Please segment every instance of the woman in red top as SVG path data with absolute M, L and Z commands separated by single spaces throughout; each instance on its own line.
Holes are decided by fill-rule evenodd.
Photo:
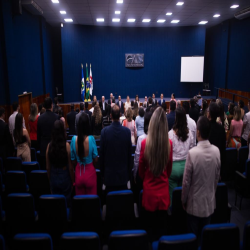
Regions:
M 31 142 L 31 148 L 35 148 L 37 151 L 37 128 L 38 114 L 38 108 L 36 103 L 32 103 L 30 109 L 30 113 L 28 121 L 29 123 L 30 136 Z
M 139 164 L 139 174 L 143 181 L 143 188 L 142 205 L 144 209 L 145 218 L 144 222 L 149 234 L 153 232 L 153 239 L 158 237 L 166 233 L 166 227 L 167 211 L 170 205 L 169 186 L 169 176 L 171 175 L 173 158 L 172 145 L 172 141 L 168 137 L 168 125 L 165 112 L 161 107 L 158 107 L 153 114 L 149 124 L 148 135 L 146 139 L 142 141 Z

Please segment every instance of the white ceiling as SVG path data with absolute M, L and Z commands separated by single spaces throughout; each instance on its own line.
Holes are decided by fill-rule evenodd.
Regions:
M 123 0 L 123 4 L 117 4 L 115 0 L 59 0 L 59 4 L 52 3 L 51 0 L 34 0 L 43 9 L 43 15 L 48 23 L 55 25 L 59 25 L 60 23 L 64 23 L 64 18 L 73 18 L 73 24 L 107 26 L 148 27 L 184 26 L 189 26 L 198 25 L 198 22 L 203 21 L 208 21 L 207 26 L 212 26 L 234 17 L 234 13 L 246 7 L 250 6 L 250 0 L 179 0 L 180 1 L 184 2 L 184 5 L 178 7 L 176 4 L 178 0 Z M 104 23 L 97 23 L 95 18 L 103 18 L 105 19 Z M 127 23 L 127 18 L 132 18 L 136 19 L 135 23 Z M 111 18 L 120 18 L 120 23 L 113 23 Z M 151 19 L 151 23 L 142 23 L 143 18 Z M 180 20 L 179 24 L 173 24 L 169 23 L 174 19 Z M 232 9 L 229 7 L 234 4 L 238 4 L 240 8 Z M 157 19 L 165 19 L 166 23 L 157 23 Z M 68 13 L 62 16 L 59 12 L 60 10 L 64 10 Z M 172 12 L 172 16 L 166 16 L 166 12 Z M 221 16 L 217 18 L 212 17 L 215 14 L 220 14 Z M 115 14 L 116 10 L 122 11 L 120 15 Z

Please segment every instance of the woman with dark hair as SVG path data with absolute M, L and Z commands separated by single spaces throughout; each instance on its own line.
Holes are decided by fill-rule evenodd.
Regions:
M 134 122 L 136 118 L 137 117 L 139 112 L 137 111 L 139 111 L 138 107 L 139 107 L 137 102 L 135 102 L 133 112 L 133 118 Z
M 170 101 L 175 101 L 176 103 L 175 94 L 173 93 L 172 92 Z
M 15 127 L 13 133 L 15 143 L 17 147 L 17 157 L 19 157 L 21 158 L 23 162 L 30 162 L 31 160 L 31 154 L 30 149 L 31 143 L 28 131 L 27 130 L 23 128 L 23 116 L 21 113 L 17 113 L 16 117 L 15 118 Z
M 189 130 L 187 126 L 187 120 L 185 111 L 183 107 L 180 107 L 176 109 L 176 115 L 175 122 L 173 127 L 169 132 L 169 137 L 172 141 L 173 147 L 173 164 L 172 171 L 171 175 L 169 179 L 169 189 L 171 200 L 172 202 L 172 195 L 173 189 L 177 187 L 182 186 L 182 180 L 185 166 L 186 160 L 189 150 L 193 147 L 194 147 L 194 141 L 193 134 L 188 132 L 190 131 Z
M 71 163 L 71 155 L 70 146 L 67 140 L 66 132 L 63 121 L 57 120 L 54 124 L 52 135 L 52 141 L 48 144 L 46 154 L 46 167 L 50 184 L 52 194 L 61 194 L 65 196 L 67 201 L 67 205 L 70 206 L 71 191 L 72 191 L 74 180 L 74 171 L 73 167 Z
M 98 154 L 96 144 L 94 137 L 89 135 L 90 133 L 90 127 L 89 118 L 86 113 L 82 113 L 79 119 L 78 126 L 78 136 L 73 136 L 71 143 L 71 160 L 75 168 L 75 187 L 76 195 L 93 194 L 97 195 L 97 182 L 96 171 L 94 166 L 98 160 Z
M 234 110 L 235 104 L 231 102 L 230 102 L 228 106 L 228 112 L 226 113 L 229 126 L 228 131 L 230 130 L 231 120 L 232 122 L 234 114 Z
M 139 107 L 140 105 L 139 96 L 137 94 L 135 97 L 135 101 L 134 102 L 138 104 Z
M 31 143 L 31 147 L 36 149 L 36 151 L 38 147 L 37 144 L 37 129 L 38 115 L 38 108 L 36 103 L 32 103 L 30 109 L 30 114 L 28 120 L 30 135 Z
M 201 116 L 207 116 L 207 112 L 208 106 L 207 100 L 203 99 L 202 100 L 201 108 L 200 115 Z
M 239 100 L 238 105 L 240 107 L 241 111 L 241 117 L 242 121 L 245 114 L 244 105 L 245 107 L 244 102 L 243 100 Z
M 100 108 L 99 105 L 95 105 L 93 113 L 91 119 L 91 123 L 92 133 L 95 139 L 99 139 L 101 134 L 102 126 L 102 113 Z
M 139 114 L 136 118 L 135 121 L 137 133 L 137 139 L 140 136 L 144 133 L 144 113 L 145 113 L 143 108 L 141 106 L 139 109 Z
M 224 111 L 224 106 L 221 100 L 222 99 L 217 99 L 216 102 L 217 103 L 219 108 L 219 112 L 216 122 L 222 125 L 227 133 L 228 130 L 228 126 L 229 128 L 227 117 Z

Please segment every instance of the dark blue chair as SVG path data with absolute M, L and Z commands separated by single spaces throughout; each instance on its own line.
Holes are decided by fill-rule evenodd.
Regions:
M 245 225 L 244 229 L 243 242 L 243 250 L 249 250 L 250 248 L 250 221 L 248 221 Z
M 240 209 L 241 211 L 241 207 L 243 198 L 250 198 L 250 160 L 247 160 L 245 166 L 245 172 L 243 173 L 238 172 L 240 171 L 236 171 L 235 186 L 236 195 L 235 198 L 235 207 L 237 203 L 237 197 L 240 196 Z
M 0 235 L 0 250 L 5 250 L 5 241 L 2 235 Z
M 36 149 L 34 148 L 30 148 L 31 154 L 31 160 L 32 162 L 35 161 L 33 162 L 37 161 L 37 156 Z
M 227 187 L 225 183 L 218 183 L 216 191 L 216 207 L 213 214 L 211 218 L 211 223 L 214 224 L 222 223 L 226 223 L 230 222 L 231 212 L 232 207 L 231 206 L 228 202 L 228 191 Z
M 107 226 L 107 232 L 117 230 L 121 230 L 134 229 L 135 215 L 134 207 L 133 192 L 129 190 L 121 190 L 123 191 L 119 191 L 109 192 L 106 197 L 106 214 L 105 219 Z
M 101 218 L 102 220 L 101 205 L 100 198 L 96 195 L 78 195 L 73 197 L 72 202 L 72 222 L 73 230 L 76 231 L 93 231 L 99 233 L 101 233 L 101 222 L 102 224 Z
M 2 195 L 2 193 L 3 193 L 5 189 L 5 184 L 4 186 L 2 178 L 2 174 L 0 171 L 0 195 Z
M 66 200 L 65 196 L 61 195 L 41 195 L 39 199 L 39 222 L 40 228 L 42 232 L 49 233 L 53 238 L 55 237 L 56 238 L 60 237 L 63 232 L 67 231 L 68 218 L 69 212 L 66 205 Z
M 40 233 L 36 233 L 32 234 L 16 234 L 13 240 L 13 250 L 18 250 L 22 249 L 29 250 L 35 250 L 33 249 L 40 250 L 53 250 L 52 240 L 49 234 Z
M 5 192 L 6 194 L 15 193 L 25 193 L 29 191 L 29 187 L 27 184 L 25 171 L 8 171 L 6 174 L 5 188 Z
M 190 234 L 186 234 L 169 236 L 163 236 L 158 240 L 160 241 L 153 242 L 152 246 L 152 250 L 192 250 L 197 249 L 197 239 L 195 235 L 191 233 Z
M 3 165 L 3 161 L 1 157 L 0 158 L 0 171 L 2 174 L 4 170 Z
M 34 161 L 30 162 L 22 162 L 22 169 L 26 174 L 27 179 L 27 183 L 29 183 L 30 172 L 34 170 L 40 170 L 40 166 L 38 162 L 36 161 L 32 162 Z
M 18 171 L 20 170 L 21 172 L 22 168 L 22 161 L 20 157 L 8 157 L 6 160 L 5 167 L 5 171 Z
M 227 223 L 229 224 L 214 224 L 208 225 L 204 227 L 202 233 L 201 246 L 201 250 L 221 249 L 234 250 L 240 250 L 239 229 L 235 224 L 231 223 Z
M 103 194 L 102 187 L 102 183 L 103 185 L 102 180 L 102 178 L 100 169 L 97 169 L 96 167 L 97 182 L 97 192 L 98 196 L 102 199 Z
M 3 211 L 2 204 L 2 199 L 0 195 L 0 234 L 3 233 L 4 229 L 3 231 L 3 225 L 5 221 L 5 211 Z
M 33 195 L 35 202 L 35 206 L 38 211 L 39 205 L 39 198 L 41 195 L 50 194 L 51 194 L 50 187 L 49 179 L 48 178 L 47 171 L 45 170 L 34 170 L 30 172 L 29 179 L 29 192 Z
M 149 249 L 149 243 L 146 231 L 142 230 L 130 230 L 126 231 L 114 231 L 110 234 L 108 244 L 108 249 L 111 250 L 128 250 L 126 249 L 135 250 L 145 250 Z
M 8 231 L 10 235 L 14 235 L 17 233 L 31 233 L 35 231 L 35 222 L 37 219 L 37 214 L 35 210 L 34 204 L 34 200 L 32 195 L 27 193 L 12 193 L 7 196 L 6 215 L 6 220 Z
M 236 148 L 227 148 L 226 151 L 225 156 L 225 160 L 222 166 L 221 165 L 221 170 L 220 174 L 222 179 L 222 181 L 230 181 L 234 180 L 235 172 L 237 168 L 237 166 L 238 152 Z
M 245 170 L 245 164 L 248 159 L 249 149 L 249 147 L 247 146 L 243 146 L 245 147 L 241 147 L 239 150 L 239 172 L 243 173 Z
M 61 248 L 62 250 L 75 249 L 94 250 L 100 250 L 100 242 L 98 234 L 94 232 L 77 232 L 73 233 L 66 233 L 62 234 L 61 239 Z

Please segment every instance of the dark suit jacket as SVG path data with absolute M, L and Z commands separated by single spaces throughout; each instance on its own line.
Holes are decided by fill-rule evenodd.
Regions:
M 153 104 L 152 102 L 153 105 L 157 105 L 158 102 L 156 98 L 154 101 L 152 97 Z
M 161 100 L 161 98 L 158 102 L 159 105 L 161 106 L 162 105 Z M 165 102 L 164 98 L 163 100 L 163 104 Z
M 149 105 L 146 110 L 146 112 L 149 112 L 152 107 L 154 107 L 153 103 L 152 105 Z
M 221 167 L 223 164 L 225 159 L 226 141 L 226 135 L 225 130 L 222 125 L 221 125 L 215 121 L 210 121 L 211 128 L 210 131 L 209 139 L 210 143 L 218 147 L 220 151 L 221 161 Z
M 48 143 L 51 141 L 51 136 L 54 125 L 54 122 L 59 119 L 59 116 L 49 110 L 46 110 L 46 111 L 43 115 L 39 116 L 37 126 L 37 140 L 38 146 L 40 149 L 40 154 L 41 156 L 45 156 Z
M 124 114 L 124 104 L 121 100 L 121 104 L 120 113 Z M 119 102 L 118 100 L 116 104 L 119 106 Z
M 110 98 L 108 101 L 109 106 L 110 105 L 112 104 Z M 113 96 L 113 100 L 115 103 L 115 98 Z
M 101 171 L 104 176 L 104 184 L 107 186 L 117 186 L 126 185 L 130 178 L 130 174 L 131 170 L 130 166 L 131 158 L 131 150 L 132 146 L 131 141 L 131 133 L 129 129 L 123 126 L 118 122 L 114 122 L 109 126 L 104 128 L 101 133 L 100 150 L 100 163 Z
M 105 101 L 105 110 L 103 110 L 103 105 L 101 100 L 99 103 L 100 109 L 101 107 L 102 115 L 103 117 L 107 115 L 107 107 L 108 105 Z
M 189 115 L 191 119 L 192 118 L 197 124 L 198 118 L 199 120 L 200 113 L 196 107 L 191 108 L 193 107 L 191 107 L 189 111 Z
M 0 157 L 4 160 L 8 157 L 13 156 L 14 150 L 13 140 L 9 130 L 9 128 L 8 124 L 1 120 L 0 121 Z
M 84 110 L 85 113 L 88 114 L 90 122 L 91 124 L 91 120 L 92 112 L 91 112 L 88 110 Z
M 168 130 L 170 131 L 172 128 L 175 122 L 175 118 L 176 112 L 174 111 L 169 111 L 171 112 L 166 115 L 168 123 Z
M 69 135 L 76 135 L 75 126 L 75 118 L 77 113 L 73 110 L 70 110 L 72 111 L 68 113 L 66 119 L 67 117 L 67 121 L 69 128 Z

